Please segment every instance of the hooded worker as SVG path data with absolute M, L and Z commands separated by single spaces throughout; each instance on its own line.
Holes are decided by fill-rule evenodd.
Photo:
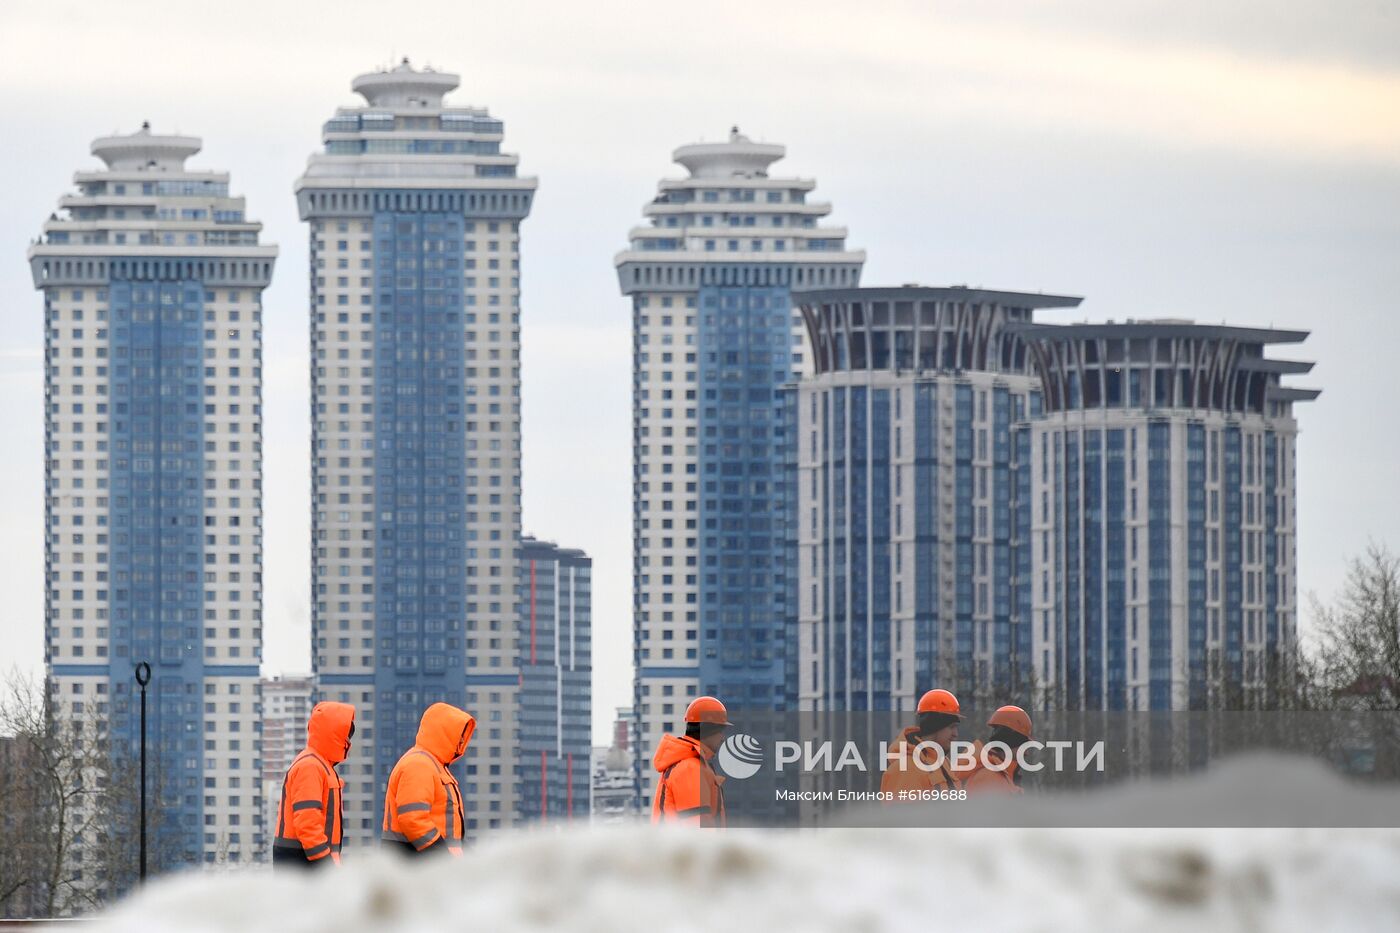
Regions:
M 1007 705 L 999 708 L 988 720 L 987 724 L 991 731 L 986 741 L 977 749 L 976 762 L 972 769 L 964 775 L 964 787 L 969 797 L 992 794 L 1022 794 L 1016 754 L 1021 745 L 1030 740 L 1032 733 L 1032 723 L 1027 713 L 1019 706 Z M 1006 755 L 1002 747 L 1010 752 Z
M 958 726 L 961 721 L 960 706 L 955 696 L 948 690 L 932 689 L 923 694 L 918 704 L 916 725 L 904 729 L 892 745 L 881 781 L 881 791 L 891 794 L 883 802 L 896 803 L 919 799 L 909 793 L 959 789 L 960 783 L 955 777 L 948 757 L 951 744 L 958 736 Z
M 716 774 L 710 762 L 724 740 L 725 730 L 731 726 L 725 706 L 715 697 L 701 696 L 688 705 L 685 716 L 686 729 L 683 737 L 664 735 L 653 757 L 653 766 L 660 775 L 653 803 L 652 822 L 677 822 L 684 825 L 722 828 L 726 822 L 722 785 L 725 778 Z
M 355 708 L 347 703 L 326 701 L 315 705 L 308 721 L 306 746 L 293 761 L 284 778 L 277 829 L 273 845 L 274 867 L 314 867 L 339 862 L 342 839 L 344 781 L 336 773 L 335 766 L 348 756 L 354 731 Z
M 422 715 L 414 746 L 399 759 L 389 777 L 384 806 L 384 817 L 381 844 L 411 855 L 452 853 L 461 856 L 465 824 L 464 807 L 458 782 L 448 767 L 464 754 L 475 728 L 474 716 L 441 701 L 431 705 Z

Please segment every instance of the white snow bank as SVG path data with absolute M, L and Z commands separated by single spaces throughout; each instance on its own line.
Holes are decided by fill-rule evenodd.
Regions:
M 1246 828 L 1263 827 L 1367 828 L 1384 825 L 1400 826 L 1400 791 L 1393 785 L 1363 783 L 1344 778 L 1320 760 L 1269 753 L 1249 753 L 1221 759 L 1208 773 L 1154 777 L 1105 785 L 1095 790 L 1064 790 L 1055 794 L 1037 792 L 1031 779 L 1031 791 L 1021 796 L 973 799 L 953 804 L 931 803 L 911 808 L 872 804 L 833 810 L 828 825 L 996 828 L 1043 827 L 1047 828 L 1192 827 Z
M 592 931 L 831 930 L 917 930 L 946 927 L 979 931 L 1299 931 L 1400 929 L 1400 831 L 1367 829 L 1151 830 L 1095 829 L 872 829 L 700 832 L 631 827 L 522 832 L 474 847 L 464 858 L 417 866 L 347 850 L 344 868 L 305 879 L 252 870 L 223 876 L 191 875 L 161 882 L 92 924 L 93 931 L 144 933 L 211 931 L 283 933 L 398 931 L 499 933 L 553 929 Z M 1173 784 L 1169 792 L 1214 797 L 1214 777 Z M 1345 797 L 1359 791 L 1335 778 L 1325 791 Z M 1166 789 L 1147 786 L 1139 791 L 1146 802 Z M 1260 780 L 1284 777 L 1278 761 Z

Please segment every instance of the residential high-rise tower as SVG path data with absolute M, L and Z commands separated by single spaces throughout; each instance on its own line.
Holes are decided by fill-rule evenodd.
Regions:
M 792 558 L 797 597 L 791 607 L 801 708 L 827 711 L 913 709 L 921 693 L 936 686 L 954 690 L 964 704 L 1011 702 L 1016 684 L 1024 683 L 1030 643 L 1028 608 L 1017 601 L 1018 548 L 1029 530 L 1020 526 L 1018 500 L 1028 494 L 1023 453 L 1013 443 L 1013 426 L 1040 413 L 1040 381 L 1008 326 L 1030 321 L 1035 309 L 1075 307 L 1079 298 L 977 289 L 910 287 L 826 289 L 804 292 L 799 298 L 810 336 L 815 371 L 792 392 L 794 433 L 789 438 L 795 481 L 788 491 L 795 501 Z
M 689 700 L 699 693 L 717 694 L 733 708 L 781 709 L 794 702 L 784 632 L 789 582 L 785 576 L 783 387 L 811 367 L 791 293 L 798 288 L 857 285 L 865 254 L 847 249 L 845 228 L 818 225 L 831 205 L 809 200 L 814 180 L 770 175 L 770 166 L 785 155 L 783 146 L 753 141 L 734 129 L 724 142 L 684 145 L 672 154 L 688 176 L 661 181 L 656 197 L 644 208 L 647 223 L 630 231 L 630 247 L 615 258 L 620 288 L 632 300 L 634 349 L 633 398 L 635 712 L 642 749 L 652 748 L 665 730 L 676 728 Z M 656 775 L 640 766 L 642 792 L 650 794 Z
M 520 820 L 587 821 L 590 811 L 591 706 L 592 666 L 592 559 L 580 550 L 562 547 L 527 536 L 523 539 L 521 574 L 525 594 L 519 632 L 521 677 L 519 716 L 520 792 L 518 806 Z
M 1266 357 L 1267 346 L 1302 342 L 1307 333 L 1163 320 L 1065 326 L 1021 325 L 1014 328 L 1041 377 L 1044 415 L 1025 426 L 1029 473 L 1030 572 L 1022 579 L 1031 605 L 1032 662 L 1047 705 L 1072 709 L 1196 709 L 1265 703 L 1296 639 L 1296 425 L 1292 406 L 1320 393 L 1281 385 L 1282 375 L 1308 372 L 1313 364 Z
M 46 665 L 59 722 L 93 722 L 111 735 L 114 774 L 137 760 L 140 708 L 132 672 L 140 661 L 151 666 L 148 706 L 155 861 L 159 864 L 253 860 L 262 848 L 258 690 L 262 629 L 262 292 L 271 279 L 277 248 L 259 241 L 260 224 L 246 217 L 244 199 L 229 194 L 229 174 L 186 166 L 203 145 L 197 137 L 158 135 L 145 125 L 135 134 L 98 138 L 91 148 L 104 167 L 80 170 L 29 255 L 35 286 L 43 292 L 45 313 Z
M 314 677 L 304 675 L 279 675 L 261 680 L 262 782 L 264 825 L 271 825 L 274 831 L 265 836 L 265 859 L 271 861 L 276 822 L 280 813 L 282 784 L 289 767 L 308 742 L 307 728 L 313 704 L 311 698 L 315 688 Z
M 356 703 L 358 709 L 356 749 L 344 767 L 347 839 L 357 845 L 378 838 L 384 785 L 395 760 L 411 746 L 423 708 L 438 699 L 468 708 L 480 723 L 460 769 L 471 831 L 509 825 L 515 811 L 518 777 L 515 770 L 520 522 L 520 223 L 530 212 L 536 181 L 516 176 L 517 157 L 500 151 L 504 125 L 481 108 L 450 106 L 443 97 L 458 86 L 457 75 L 412 67 L 406 61 L 389 70 L 360 75 L 352 84 L 365 103 L 340 109 L 324 124 L 324 151 L 313 155 L 295 188 L 301 217 L 309 223 L 311 245 L 313 666 L 322 696 Z

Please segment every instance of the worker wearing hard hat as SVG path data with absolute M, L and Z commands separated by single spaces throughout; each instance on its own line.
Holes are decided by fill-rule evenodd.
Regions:
M 710 762 L 724 740 L 725 730 L 731 726 L 725 706 L 715 697 L 702 696 L 690 703 L 685 714 L 685 736 L 679 737 L 669 734 L 664 735 L 653 757 L 653 766 L 660 775 L 652 807 L 652 822 L 675 822 L 685 825 L 704 827 L 724 827 L 726 822 L 722 785 L 725 778 L 716 774 Z
M 1022 794 L 1016 754 L 1021 745 L 1030 740 L 1032 733 L 1032 723 L 1027 713 L 1018 706 L 1008 705 L 1000 708 L 989 718 L 987 725 L 992 730 L 985 743 L 979 748 L 974 767 L 963 775 L 963 785 L 969 797 L 990 794 Z M 1009 750 L 1009 755 L 1003 753 L 1002 748 L 992 747 L 997 742 Z
M 959 724 L 962 718 L 958 701 L 952 693 L 943 689 L 932 689 L 923 694 L 918 703 L 916 724 L 903 730 L 890 748 L 881 781 L 882 803 L 897 803 L 920 799 L 925 792 L 957 790 L 961 785 L 954 775 L 949 757 L 952 742 L 957 739 Z

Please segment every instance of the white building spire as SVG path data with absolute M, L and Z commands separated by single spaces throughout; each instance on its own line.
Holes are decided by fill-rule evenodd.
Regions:
M 363 74 L 353 80 L 352 89 L 363 96 L 370 106 L 394 109 L 442 109 L 444 95 L 460 86 L 459 76 L 448 72 L 437 72 L 426 66 L 422 71 L 413 69 L 407 56 L 391 70 Z

